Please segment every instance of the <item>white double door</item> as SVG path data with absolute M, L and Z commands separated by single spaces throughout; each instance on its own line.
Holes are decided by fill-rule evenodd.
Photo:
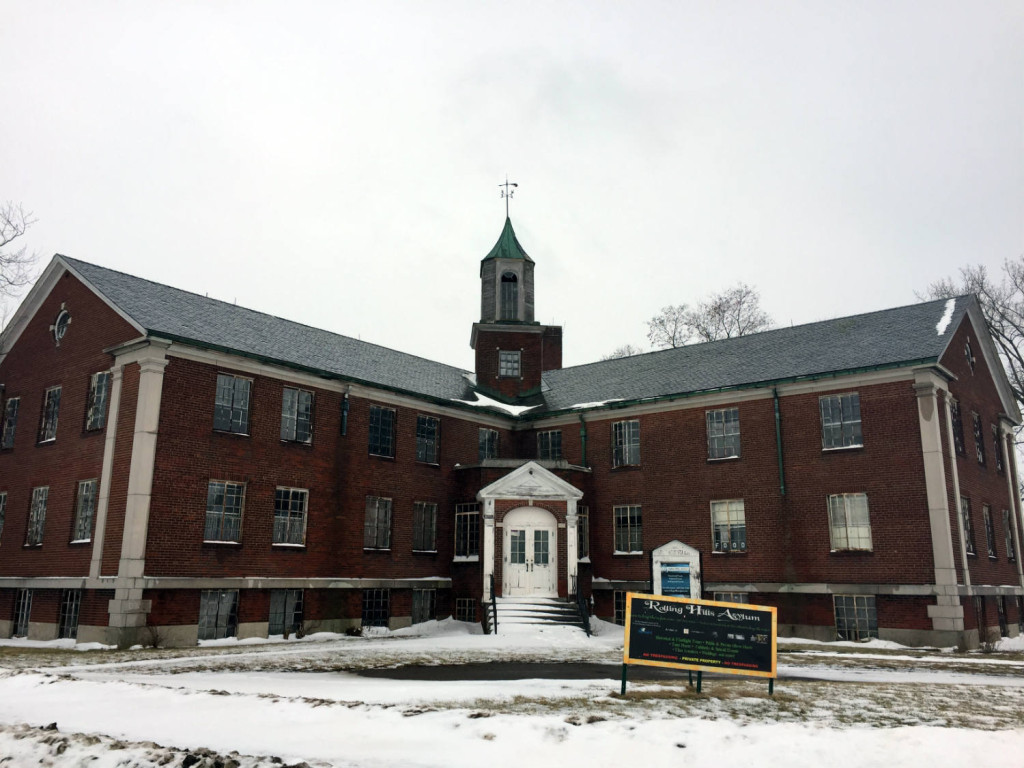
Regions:
M 530 507 L 513 510 L 506 515 L 503 524 L 504 533 L 503 596 L 525 596 L 552 597 L 557 596 L 557 526 L 555 518 L 545 510 Z

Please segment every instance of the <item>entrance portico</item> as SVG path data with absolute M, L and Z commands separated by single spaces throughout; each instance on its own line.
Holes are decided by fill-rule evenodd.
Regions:
M 536 462 L 530 461 L 479 491 L 476 498 L 481 502 L 483 595 L 489 594 L 491 577 L 495 576 L 495 589 L 501 596 L 567 597 L 575 588 L 578 562 L 577 543 L 577 504 L 583 493 Z

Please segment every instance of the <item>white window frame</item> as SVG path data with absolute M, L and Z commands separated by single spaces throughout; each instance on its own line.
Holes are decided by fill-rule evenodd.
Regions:
M 394 501 L 390 498 L 367 495 L 365 506 L 364 533 L 363 550 L 390 550 L 391 546 L 392 505 Z
M 997 559 L 996 538 L 994 524 L 991 513 L 991 507 L 987 504 L 983 504 L 983 518 L 986 531 L 987 554 L 990 559 Z
M 110 391 L 111 374 L 108 370 L 91 374 L 87 401 L 85 431 L 103 430 L 106 422 L 106 414 Z
M 274 517 L 272 539 L 272 546 L 281 547 L 304 547 L 306 542 L 306 535 L 308 519 L 309 489 L 283 486 L 277 486 L 275 490 Z
M 251 408 L 252 389 L 253 379 L 222 372 L 218 372 L 215 395 L 214 431 L 245 436 L 249 435 L 249 420 Z M 228 380 L 230 380 L 230 392 L 228 388 Z M 225 412 L 227 420 L 226 425 L 224 420 Z M 230 393 L 230 398 L 226 397 Z
M 640 423 L 638 419 L 615 422 L 611 425 L 612 431 L 612 468 L 623 466 L 639 466 L 641 461 L 640 444 Z
M 416 462 L 434 465 L 439 465 L 440 443 L 440 419 L 435 416 L 424 414 L 418 414 L 416 424 Z
M 28 523 L 26 529 L 25 547 L 42 546 L 43 538 L 47 506 L 49 486 L 33 487 Z
M 455 620 L 468 623 L 476 623 L 476 614 L 477 604 L 474 598 L 459 597 L 455 599 Z
M 458 561 L 478 561 L 480 553 L 480 504 L 475 502 L 460 504 L 456 504 L 455 513 L 455 540 L 454 559 Z
M 45 390 L 37 443 L 42 444 L 56 441 L 61 397 L 61 385 L 56 385 Z
M 411 624 L 422 623 L 436 619 L 436 589 L 429 588 L 427 589 L 412 589 Z
M 311 444 L 313 437 L 313 423 L 314 395 L 313 391 L 290 387 L 282 387 L 282 407 L 280 437 L 281 441 L 305 444 Z
M 97 479 L 80 480 L 77 487 L 75 517 L 71 543 L 86 543 L 91 541 L 92 525 L 95 513 L 98 485 Z
M 710 502 L 713 545 L 713 551 L 720 554 L 725 553 L 739 553 L 747 551 L 747 533 L 745 519 L 745 507 L 743 499 L 728 499 L 726 500 L 715 500 Z M 738 534 L 742 528 L 742 537 Z M 741 546 L 733 546 L 741 543 Z
M 1003 519 L 1005 544 L 1007 553 L 1007 558 L 1009 562 L 1016 562 L 1016 549 L 1014 541 L 1014 537 L 1012 527 L 1010 510 L 1002 509 Z M 0 528 L 2 528 L 2 516 L 0 516 Z
M 81 589 L 63 589 L 61 593 L 58 621 L 58 639 L 77 639 L 82 591 Z
M 551 430 L 541 431 L 537 433 L 538 449 L 537 455 L 540 460 L 559 460 L 563 458 L 562 447 L 562 430 Z
M 637 555 L 643 553 L 642 505 L 616 505 L 612 507 L 613 519 L 614 555 Z M 639 548 L 634 548 L 633 544 L 639 544 Z M 619 546 L 626 544 L 625 548 Z
M 577 505 L 577 557 L 579 562 L 590 562 L 590 523 L 589 507 L 584 505 Z
M 499 439 L 500 436 L 498 430 L 480 427 L 478 433 L 478 461 L 484 461 L 484 460 L 498 457 Z
M 198 637 L 199 641 L 221 639 L 237 636 L 238 628 L 238 612 L 239 590 L 221 589 L 200 590 L 200 607 L 198 623 Z
M 0 429 L 0 449 L 13 449 L 21 397 L 12 397 L 5 400 L 2 429 Z
M 396 428 L 397 416 L 396 409 L 374 404 L 370 404 L 369 409 L 369 421 L 368 450 L 370 455 L 388 458 L 396 458 Z M 384 430 L 386 421 L 388 428 Z M 384 418 L 387 413 L 389 418 Z
M 976 556 L 976 548 L 974 543 L 973 528 L 970 505 L 970 499 L 962 495 L 960 498 L 960 511 L 964 537 L 965 551 L 968 556 Z
M 820 396 L 819 401 L 819 408 L 821 420 L 822 450 L 827 451 L 854 449 L 863 447 L 862 418 L 858 392 L 845 392 L 836 394 Z M 836 437 L 838 427 L 838 440 Z
M 522 367 L 521 364 L 521 351 L 517 350 L 499 350 L 499 357 L 498 374 L 499 378 L 521 378 Z
M 204 543 L 241 543 L 246 487 L 246 483 L 212 479 L 208 481 L 206 511 L 204 518 Z M 219 493 L 220 503 L 215 502 Z M 216 526 L 210 525 L 216 520 Z
M 873 551 L 873 545 L 868 498 L 866 493 L 843 493 L 828 495 L 827 500 L 827 509 L 830 537 L 831 551 Z
M 716 409 L 706 411 L 706 421 L 708 456 L 708 461 L 717 461 L 738 459 L 741 455 L 739 407 L 730 408 Z
M 712 595 L 713 601 L 740 604 L 749 604 L 749 593 L 745 592 L 715 591 Z
M 833 595 L 834 603 L 834 616 L 837 639 L 858 642 L 878 637 L 877 607 L 875 596 L 871 595 L 837 595 Z

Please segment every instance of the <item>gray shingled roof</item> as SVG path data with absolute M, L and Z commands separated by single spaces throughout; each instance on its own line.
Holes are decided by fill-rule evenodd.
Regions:
M 188 341 L 257 358 L 440 399 L 474 399 L 463 370 L 366 342 L 311 327 L 62 256 L 69 265 L 126 314 L 153 335 Z
M 545 372 L 544 393 L 528 403 L 540 406 L 525 413 L 528 419 L 581 404 L 613 400 L 634 401 L 848 371 L 870 369 L 939 359 L 973 297 L 956 298 L 955 308 L 942 335 L 935 330 L 947 307 L 946 299 L 765 332 L 759 334 Z M 60 258 L 149 333 L 317 372 L 441 400 L 474 400 L 466 371 L 387 348 L 310 327 L 66 257 Z
M 947 299 L 774 330 L 752 335 L 545 372 L 544 408 L 529 412 L 531 416 L 570 408 L 576 404 L 616 399 L 629 401 L 698 392 L 847 371 L 886 367 L 912 362 L 938 359 L 974 297 L 957 298 L 951 317 L 941 336 L 936 329 L 946 310 Z

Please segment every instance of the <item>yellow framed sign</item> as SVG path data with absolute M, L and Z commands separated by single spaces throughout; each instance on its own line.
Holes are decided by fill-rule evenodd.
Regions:
M 645 594 L 629 592 L 626 596 L 626 625 L 623 664 L 630 664 L 745 675 L 775 679 L 777 669 L 777 609 L 772 607 Z

